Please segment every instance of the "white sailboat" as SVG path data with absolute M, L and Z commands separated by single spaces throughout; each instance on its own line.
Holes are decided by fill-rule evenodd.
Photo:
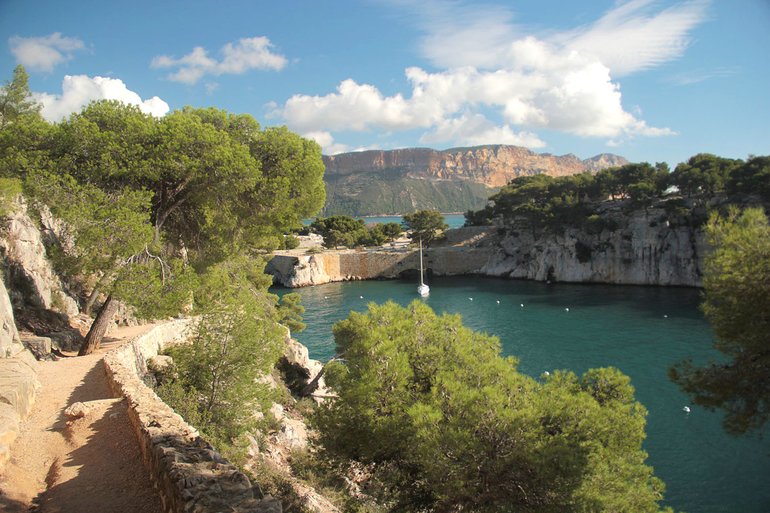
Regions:
M 417 288 L 418 294 L 422 297 L 428 297 L 430 290 L 429 286 L 424 283 L 423 276 L 423 264 L 422 247 L 422 243 L 420 238 L 419 248 L 420 266 L 420 283 Z

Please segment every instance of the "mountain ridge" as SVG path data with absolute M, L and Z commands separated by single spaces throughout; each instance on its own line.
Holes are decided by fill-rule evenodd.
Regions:
M 621 156 L 605 153 L 583 160 L 572 154 L 558 156 L 546 153 L 539 154 L 523 147 L 499 144 L 436 150 L 429 148 L 408 148 L 389 150 L 367 150 L 322 157 L 326 168 L 327 202 L 321 214 L 371 215 L 384 212 L 398 214 L 428 208 L 455 212 L 484 207 L 490 195 L 516 177 L 543 173 L 553 176 L 565 176 L 627 164 L 627 160 Z

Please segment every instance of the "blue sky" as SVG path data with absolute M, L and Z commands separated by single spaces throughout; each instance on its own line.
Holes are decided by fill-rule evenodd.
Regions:
M 130 2 L 0 0 L 0 69 L 8 80 L 17 62 L 27 66 L 31 87 L 49 120 L 59 120 L 97 98 L 113 98 L 136 104 L 157 116 L 186 105 L 214 106 L 238 113 L 250 113 L 265 126 L 284 125 L 319 142 L 327 154 L 373 148 L 387 149 L 417 146 L 437 148 L 503 143 L 526 146 L 535 151 L 588 157 L 605 152 L 619 153 L 633 161 L 668 162 L 672 167 L 700 151 L 737 158 L 770 153 L 770 0 L 485 1 L 347 0 L 270 1 L 134 0 Z

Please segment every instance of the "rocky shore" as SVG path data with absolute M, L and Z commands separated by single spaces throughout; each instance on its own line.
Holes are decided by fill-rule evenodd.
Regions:
M 463 228 L 447 231 L 447 241 L 425 250 L 425 268 L 431 275 L 442 276 L 477 274 L 497 277 L 540 281 L 701 287 L 702 283 L 703 258 L 708 250 L 703 231 L 672 216 L 662 205 L 629 212 L 605 212 L 605 228 L 589 230 L 581 227 L 567 228 L 560 231 L 536 230 L 524 222 L 512 222 L 497 226 Z M 417 273 L 419 269 L 418 253 L 415 247 L 399 246 L 360 250 L 328 250 L 316 252 L 301 250 L 278 253 L 268 264 L 266 272 L 272 275 L 275 283 L 291 288 L 348 280 L 390 279 Z

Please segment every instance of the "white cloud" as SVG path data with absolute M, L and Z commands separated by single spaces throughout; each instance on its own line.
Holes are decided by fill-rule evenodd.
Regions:
M 315 132 L 311 132 L 303 134 L 303 137 L 314 140 L 321 146 L 323 155 L 333 155 L 350 151 L 350 147 L 347 145 L 333 142 L 335 141 L 331 133 L 326 131 L 319 131 Z
M 225 74 L 242 74 L 251 69 L 280 70 L 284 68 L 288 60 L 282 55 L 272 52 L 273 46 L 267 36 L 248 38 L 243 38 L 234 43 L 227 43 L 220 51 L 223 58 L 219 61 L 208 56 L 207 50 L 202 47 L 196 47 L 188 54 L 178 59 L 164 55 L 155 57 L 150 64 L 155 68 L 177 68 L 177 70 L 167 75 L 167 79 L 193 85 L 205 75 L 219 76 Z
M 612 70 L 613 75 L 620 76 L 648 69 L 681 57 L 691 41 L 689 33 L 699 24 L 705 20 L 708 4 L 707 0 L 694 0 L 683 2 L 658 12 L 650 12 L 650 8 L 654 6 L 653 0 L 633 0 L 619 5 L 593 24 L 561 35 L 555 39 L 563 42 L 566 47 L 597 58 Z
M 90 77 L 83 75 L 72 76 L 66 75 L 62 83 L 62 94 L 33 93 L 33 98 L 42 104 L 42 116 L 49 121 L 58 121 L 73 113 L 78 112 L 91 101 L 106 99 L 111 100 L 117 100 L 130 105 L 137 105 L 141 111 L 157 117 L 165 115 L 170 109 L 168 104 L 157 96 L 144 100 L 136 93 L 128 89 L 124 83 L 118 79 L 101 77 Z
M 456 145 L 465 145 L 469 146 L 487 144 L 491 142 L 499 144 L 507 144 L 532 148 L 543 148 L 546 144 L 535 133 L 523 131 L 517 133 L 509 125 L 495 126 L 481 114 L 466 115 L 442 121 L 432 132 L 424 134 L 420 139 L 420 143 L 433 144 L 450 142 Z
M 412 10 L 426 34 L 421 43 L 422 54 L 443 71 L 430 72 L 418 67 L 408 67 L 405 71 L 411 91 L 385 96 L 375 85 L 358 83 L 351 78 L 342 81 L 334 92 L 323 95 L 296 94 L 272 110 L 269 116 L 283 118 L 291 128 L 305 133 L 345 131 L 395 131 L 424 130 L 420 142 L 431 143 L 446 142 L 458 144 L 508 143 L 536 148 L 546 145 L 534 131 L 545 129 L 586 137 L 606 138 L 614 144 L 636 136 L 653 137 L 675 135 L 670 128 L 649 126 L 637 113 L 627 111 L 623 105 L 620 85 L 613 76 L 641 71 L 679 57 L 688 45 L 690 31 L 705 19 L 706 0 L 689 0 L 656 12 L 652 0 L 633 0 L 619 3 L 594 23 L 568 31 L 537 36 L 514 24 L 513 14 L 503 7 L 454 2 L 400 0 L 399 4 Z
M 55 66 L 70 60 L 74 57 L 74 52 L 85 48 L 84 42 L 77 38 L 64 36 L 57 32 L 47 36 L 27 38 L 18 36 L 14 36 L 8 39 L 13 54 L 19 63 L 29 70 L 33 71 L 52 72 Z

